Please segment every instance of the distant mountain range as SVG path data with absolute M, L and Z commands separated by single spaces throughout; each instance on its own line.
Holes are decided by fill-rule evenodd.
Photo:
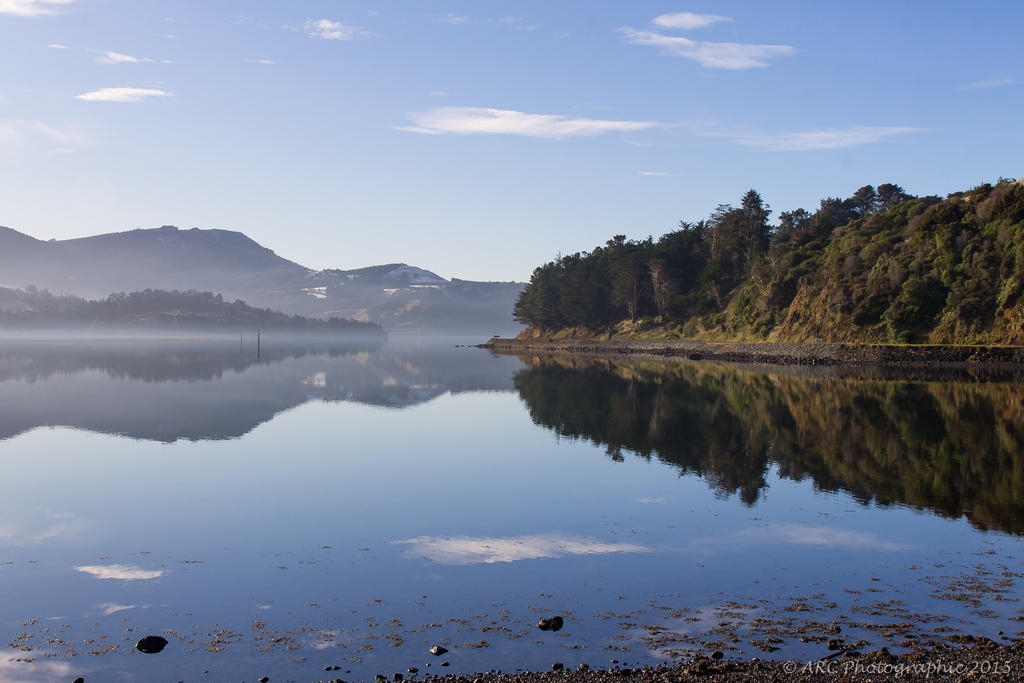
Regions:
M 525 283 L 448 280 L 432 272 L 404 264 L 388 264 L 352 270 L 314 270 L 280 257 L 240 232 L 198 229 L 180 230 L 172 225 L 68 240 L 42 241 L 6 227 L 0 227 L 0 286 L 24 288 L 30 285 L 58 294 L 71 294 L 88 298 L 104 298 L 113 293 L 150 289 L 211 291 L 229 300 L 240 299 L 251 305 L 304 316 L 349 318 L 381 324 L 392 333 L 440 332 L 487 335 L 512 333 L 522 328 L 511 319 L 512 308 Z

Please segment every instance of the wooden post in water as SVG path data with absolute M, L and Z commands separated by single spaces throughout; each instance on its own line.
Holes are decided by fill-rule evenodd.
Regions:
M 259 361 L 260 357 L 261 348 L 260 345 L 260 330 L 258 327 L 257 332 L 257 358 Z

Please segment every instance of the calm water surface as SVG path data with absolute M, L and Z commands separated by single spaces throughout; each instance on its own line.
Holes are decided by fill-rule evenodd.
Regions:
M 413 667 L 430 673 L 566 666 L 652 663 L 719 649 L 729 657 L 820 657 L 835 633 L 860 649 L 909 649 L 971 633 L 999 640 L 1024 630 L 1020 585 L 1024 572 L 1024 385 L 1012 373 L 983 379 L 962 374 L 900 378 L 878 370 L 810 372 L 798 369 L 497 356 L 451 343 L 305 347 L 269 339 L 260 354 L 235 342 L 0 343 L 0 680 L 162 681 L 368 679 Z M 158 656 L 138 653 L 133 644 L 146 634 L 163 634 L 171 642 Z M 539 617 L 564 615 L 565 627 L 557 633 L 536 630 Z M 438 659 L 427 653 L 434 643 L 451 651 Z

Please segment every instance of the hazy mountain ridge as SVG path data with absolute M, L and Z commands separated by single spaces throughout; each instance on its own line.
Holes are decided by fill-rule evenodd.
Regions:
M 348 270 L 330 269 L 316 271 L 281 257 L 240 232 L 166 226 L 66 240 L 42 241 L 9 228 L 0 227 L 0 286 L 23 288 L 31 285 L 57 293 L 102 299 L 113 293 L 150 289 L 211 291 L 256 306 L 312 317 L 342 317 L 377 323 L 398 331 L 442 330 L 452 332 L 492 333 L 518 329 L 509 313 L 524 284 L 448 280 L 428 270 L 397 263 Z

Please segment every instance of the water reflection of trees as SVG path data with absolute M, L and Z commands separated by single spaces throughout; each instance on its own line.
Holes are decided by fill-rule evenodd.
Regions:
M 953 517 L 964 515 L 977 527 L 1024 533 L 1024 385 L 1017 382 L 907 382 L 888 379 L 828 378 L 773 374 L 705 364 L 638 363 L 552 358 L 525 358 L 528 368 L 515 376 L 515 385 L 535 421 L 564 437 L 585 439 L 606 447 L 610 457 L 621 460 L 623 451 L 672 464 L 683 473 L 699 475 L 723 495 L 737 494 L 747 505 L 756 502 L 765 486 L 768 468 L 775 463 L 783 477 L 799 480 L 809 477 L 820 490 L 845 490 L 863 502 L 908 504 Z
M 0 344 L 0 380 L 44 381 L 56 375 L 66 375 L 97 369 L 113 378 L 152 382 L 212 380 L 222 377 L 225 372 L 242 372 L 253 366 L 272 364 L 318 354 L 334 358 L 379 350 L 384 344 L 383 340 L 343 339 L 335 341 L 321 340 L 314 337 L 298 340 L 291 338 L 282 341 L 272 337 L 262 342 L 258 352 L 255 338 L 243 341 L 222 337 L 217 342 L 206 340 L 173 342 L 143 339 L 100 342 L 9 342 Z

